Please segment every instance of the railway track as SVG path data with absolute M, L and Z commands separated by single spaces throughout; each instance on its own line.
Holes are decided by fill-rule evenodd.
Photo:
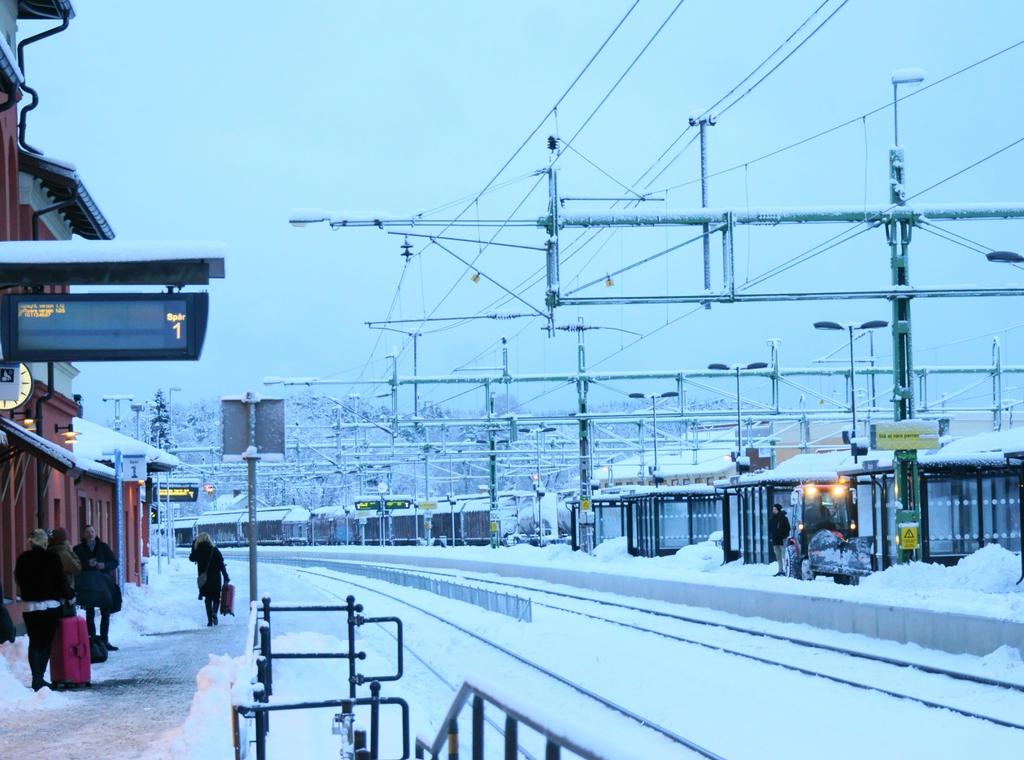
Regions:
M 760 629 L 715 621 L 575 594 L 544 589 L 524 584 L 501 581 L 470 575 L 430 570 L 407 566 L 392 565 L 397 568 L 427 576 L 437 576 L 504 588 L 510 588 L 536 595 L 566 599 L 694 625 L 783 642 L 802 648 L 842 655 L 901 669 L 914 670 L 931 675 L 940 676 L 989 688 L 1024 693 L 1024 685 L 935 666 L 765 631 Z M 597 621 L 663 637 L 668 639 L 827 680 L 857 689 L 879 693 L 893 698 L 910 700 L 931 708 L 946 710 L 965 717 L 1024 732 L 1023 724 L 912 694 L 848 678 L 677 634 L 581 610 L 533 600 L 535 605 L 564 613 L 583 616 Z M 295 558 L 280 558 L 291 564 L 329 566 L 343 573 L 345 565 L 363 565 L 368 564 L 342 560 Z
M 536 664 L 520 654 L 513 651 L 408 600 L 392 595 L 366 584 L 346 579 L 345 583 L 389 599 L 441 623 L 501 653 L 533 671 L 542 675 L 601 705 L 605 708 L 636 722 L 641 727 L 658 734 L 669 742 L 710 760 L 725 760 L 721 756 L 695 742 L 604 697 L 555 672 Z M 319 560 L 296 560 L 282 558 L 271 560 L 276 564 L 308 564 L 323 565 Z M 334 576 L 300 568 L 299 572 L 332 580 L 338 580 Z M 435 676 L 451 687 L 449 682 L 428 666 Z M 422 658 L 416 658 L 423 663 Z M 343 573 L 343 569 L 336 571 Z

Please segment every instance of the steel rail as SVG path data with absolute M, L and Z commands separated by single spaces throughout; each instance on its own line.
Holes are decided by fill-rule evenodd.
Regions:
M 486 638 L 417 605 L 369 586 L 346 580 L 349 584 L 395 601 L 443 623 L 474 639 L 501 652 L 505 655 L 595 701 L 607 708 L 624 716 L 684 747 L 712 760 L 725 760 L 723 757 L 622 706 L 607 699 L 554 672 L 533 663 L 526 658 Z M 282 564 L 295 563 L 299 564 L 314 563 L 322 565 L 323 560 L 306 560 L 295 558 L 275 558 L 275 562 Z M 307 570 L 299 570 L 308 574 L 328 578 L 332 576 Z M 264 556 L 260 561 L 268 561 Z M 343 574 L 344 570 L 337 571 Z

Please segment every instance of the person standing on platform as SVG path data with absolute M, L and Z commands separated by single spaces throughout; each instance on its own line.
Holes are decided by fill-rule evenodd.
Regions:
M 111 645 L 108 638 L 111 609 L 113 605 L 113 587 L 117 582 L 111 580 L 111 575 L 118 565 L 118 560 L 108 545 L 97 538 L 95 528 L 90 525 L 85 525 L 82 532 L 82 542 L 74 547 L 74 552 L 81 562 L 82 570 L 77 582 L 78 604 L 86 609 L 86 622 L 90 637 L 96 636 L 95 611 L 98 606 L 101 615 L 100 630 L 100 638 L 109 651 L 118 651 L 118 647 Z
M 37 529 L 29 533 L 27 550 L 17 557 L 15 568 L 15 576 L 23 603 L 23 617 L 29 641 L 28 660 L 32 676 L 31 688 L 36 691 L 51 685 L 43 679 L 50 657 L 51 646 L 59 624 L 61 599 L 73 599 L 74 595 L 69 585 L 61 562 L 57 555 L 47 550 L 48 538 L 45 530 Z
M 220 603 L 222 583 L 230 583 L 223 556 L 220 551 L 213 543 L 208 533 L 202 532 L 197 535 L 188 559 L 197 564 L 197 579 L 199 598 L 204 600 L 208 622 L 208 627 L 218 625 L 217 617 Z
M 82 567 L 80 560 L 71 547 L 67 531 L 59 527 L 52 530 L 49 537 L 48 550 L 56 555 L 60 559 L 65 575 L 72 590 L 74 590 L 76 584 L 75 579 L 80 574 Z
M 776 577 L 784 575 L 783 566 L 784 545 L 791 532 L 791 526 L 785 512 L 778 503 L 772 506 L 772 513 L 769 519 L 769 535 L 777 561 L 778 567 Z

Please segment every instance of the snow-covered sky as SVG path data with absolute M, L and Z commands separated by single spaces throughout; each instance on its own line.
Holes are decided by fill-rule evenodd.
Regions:
M 700 205 L 696 144 L 646 187 L 694 133 L 656 161 L 686 128 L 687 116 L 717 101 L 790 35 L 821 2 L 686 1 L 588 122 L 591 114 L 677 5 L 675 0 L 492 3 L 387 1 L 375 3 L 183 2 L 174 6 L 110 0 L 79 4 L 69 31 L 27 49 L 25 73 L 42 98 L 28 121 L 28 141 L 56 158 L 71 160 L 122 239 L 222 240 L 230 246 L 226 280 L 212 282 L 210 328 L 201 362 L 84 366 L 75 389 L 85 394 L 86 415 L 103 420 L 101 394 L 126 393 L 149 399 L 157 387 L 180 386 L 179 400 L 258 390 L 265 375 L 381 377 L 389 350 L 406 346 L 406 336 L 367 330 L 366 320 L 528 311 L 522 303 L 492 304 L 506 295 L 484 278 L 474 285 L 461 262 L 420 238 L 410 238 L 416 256 L 404 267 L 397 238 L 374 229 L 291 228 L 288 210 L 305 206 L 410 216 L 468 198 L 429 215 L 433 218 L 532 219 L 545 214 L 546 182 L 529 192 L 548 159 L 547 134 L 569 140 L 587 122 L 559 161 L 562 196 L 619 197 L 654 165 L 638 188 L 665 199 L 642 207 L 654 212 Z M 1024 6 L 1011 0 L 981 3 L 862 0 L 845 4 L 828 23 L 709 130 L 709 169 L 740 168 L 711 180 L 712 206 L 887 203 L 887 150 L 892 140 L 892 108 L 857 119 L 892 100 L 890 73 L 900 67 L 921 66 L 932 82 L 1020 41 Z M 837 335 L 813 331 L 812 321 L 890 319 L 886 301 L 731 306 L 613 307 L 559 310 L 558 324 L 586 322 L 652 336 L 631 346 L 636 336 L 614 330 L 587 333 L 591 362 L 605 369 L 704 367 L 707 363 L 766 360 L 765 340 L 782 337 L 784 364 L 804 364 L 842 345 Z M 1018 74 L 1024 61 L 1023 45 L 901 103 L 899 116 L 913 194 L 1022 137 Z M 451 323 L 427 323 L 418 349 L 421 374 L 445 374 L 460 366 L 493 366 L 500 362 L 500 338 L 507 335 L 513 373 L 574 370 L 576 335 L 544 337 L 541 320 L 482 321 L 428 333 Z M 920 301 L 915 304 L 915 348 L 919 363 L 988 362 L 991 334 L 1004 336 L 1007 362 L 1023 361 L 1018 299 Z M 882 230 L 873 230 L 766 281 L 764 290 L 813 290 L 888 286 L 888 252 Z M 604 232 L 582 246 L 573 230 L 563 234 L 562 286 L 566 290 L 693 237 L 689 229 Z M 913 240 L 912 282 L 922 285 L 1024 283 L 1024 271 L 987 263 L 981 255 L 919 230 Z M 743 283 L 838 233 L 842 227 L 814 225 L 802 230 L 761 227 L 737 235 L 737 272 Z M 1019 184 L 1024 143 L 922 195 L 925 202 L 1024 200 Z M 584 295 L 694 292 L 701 284 L 699 247 L 690 246 L 616 278 L 615 288 L 591 287 Z M 474 266 L 513 290 L 544 264 L 539 251 L 491 247 Z M 1024 250 L 1020 221 L 948 225 L 988 249 Z M 495 183 L 517 180 L 466 207 L 542 120 L 541 126 Z M 771 159 L 753 159 L 850 119 L 852 124 Z M 542 247 L 543 230 L 504 230 L 497 240 Z M 626 20 L 552 116 L 546 115 L 624 16 Z M 782 55 L 842 4 L 829 0 Z M 495 230 L 471 225 L 448 234 L 488 240 Z M 608 210 L 609 202 L 567 202 L 565 211 Z M 478 255 L 476 243 L 444 243 L 467 261 Z M 542 307 L 542 283 L 522 290 L 523 299 Z M 426 400 L 451 396 L 451 389 L 420 389 Z M 548 409 L 569 400 L 555 392 L 539 402 Z M 412 351 L 404 347 L 400 367 L 411 375 Z M 519 390 L 520 401 L 545 389 Z M 43 27 L 25 22 L 21 36 Z

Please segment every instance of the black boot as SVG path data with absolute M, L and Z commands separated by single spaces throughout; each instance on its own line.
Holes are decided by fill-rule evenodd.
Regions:
M 104 645 L 108 651 L 118 651 L 119 647 L 112 645 L 106 637 L 103 637 L 102 640 Z

